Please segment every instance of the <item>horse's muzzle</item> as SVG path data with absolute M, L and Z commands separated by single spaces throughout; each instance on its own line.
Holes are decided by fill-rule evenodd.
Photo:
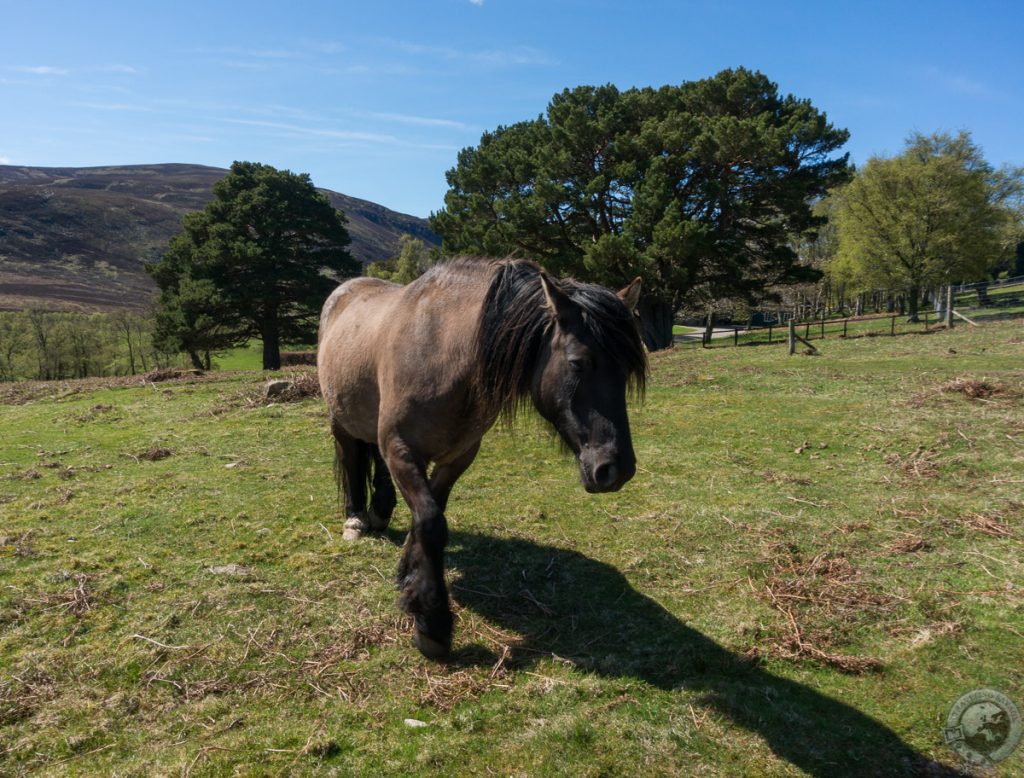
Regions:
M 621 463 L 612 458 L 602 460 L 589 465 L 585 459 L 580 458 L 580 472 L 582 484 L 588 493 L 594 493 L 613 492 L 617 491 L 635 475 L 636 469 L 635 460 Z

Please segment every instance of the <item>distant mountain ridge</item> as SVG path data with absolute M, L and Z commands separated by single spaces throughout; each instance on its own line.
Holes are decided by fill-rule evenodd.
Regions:
M 225 169 L 191 164 L 155 164 L 80 168 L 56 168 L 0 166 L 0 310 L 36 307 L 65 310 L 141 309 L 148 305 L 155 288 L 142 265 L 159 257 L 171 237 L 179 231 L 183 214 L 200 209 L 212 198 L 212 185 L 229 172 Z M 440 243 L 425 219 L 394 212 L 380 205 L 322 188 L 333 205 L 347 214 L 352 254 L 364 264 L 395 256 L 401 234 L 408 233 L 433 245 Z

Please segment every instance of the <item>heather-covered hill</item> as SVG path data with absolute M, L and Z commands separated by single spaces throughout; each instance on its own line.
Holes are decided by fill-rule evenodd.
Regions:
M 33 307 L 92 310 L 145 307 L 154 288 L 142 264 L 156 259 L 179 227 L 184 213 L 202 208 L 210 199 L 212 185 L 229 171 L 225 169 L 189 164 L 159 164 L 84 168 L 48 168 L 0 166 L 0 310 Z M 380 205 L 328 190 L 321 190 L 348 216 L 353 255 L 364 263 L 388 258 L 396 253 L 399 236 L 406 232 L 433 244 L 439 242 L 423 219 L 395 212 Z

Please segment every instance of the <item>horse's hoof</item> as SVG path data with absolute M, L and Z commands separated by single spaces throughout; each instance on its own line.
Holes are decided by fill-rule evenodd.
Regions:
M 419 651 L 427 658 L 433 660 L 440 660 L 446 658 L 450 651 L 450 646 L 437 641 L 417 630 L 414 634 L 414 642 Z
M 369 527 L 363 520 L 357 517 L 352 517 L 345 521 L 342 537 L 345 541 L 357 541 L 368 531 Z

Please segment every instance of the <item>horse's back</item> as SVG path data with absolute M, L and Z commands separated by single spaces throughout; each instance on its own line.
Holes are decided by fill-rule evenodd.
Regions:
M 465 430 L 470 402 L 474 336 L 486 284 L 479 282 L 484 273 L 459 273 L 440 268 L 403 287 L 377 279 L 361 278 L 346 282 L 329 297 L 322 314 L 318 360 L 322 390 L 334 423 L 356 438 L 375 442 L 381 427 L 413 437 L 430 457 L 443 457 L 464 445 L 461 440 L 448 439 L 453 430 Z

